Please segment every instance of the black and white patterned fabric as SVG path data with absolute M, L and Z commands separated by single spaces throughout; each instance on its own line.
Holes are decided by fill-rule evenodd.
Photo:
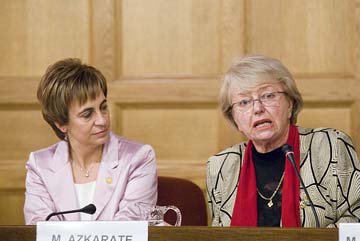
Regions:
M 300 172 L 318 214 L 321 227 L 337 227 L 338 223 L 345 222 L 360 222 L 360 164 L 355 149 L 349 136 L 338 130 L 330 128 L 324 128 L 310 129 L 298 127 L 300 138 Z M 246 142 L 244 142 L 233 146 L 209 158 L 207 165 L 207 189 L 208 203 L 213 226 L 230 226 L 231 218 L 237 191 L 237 186 L 240 174 Z M 304 227 L 315 227 L 315 219 L 307 198 L 303 190 L 300 188 L 300 213 L 301 225 Z

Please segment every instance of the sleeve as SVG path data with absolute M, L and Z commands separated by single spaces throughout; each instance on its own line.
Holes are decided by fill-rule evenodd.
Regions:
M 26 165 L 27 173 L 25 186 L 26 184 L 25 199 L 24 210 L 25 224 L 30 225 L 35 225 L 37 221 L 44 221 L 47 216 L 55 210 L 54 204 L 51 198 L 43 181 L 39 171 L 37 167 L 35 158 L 33 153 L 30 153 L 29 159 Z M 52 220 L 56 220 L 58 218 L 54 216 Z
M 157 181 L 158 181 L 156 164 L 155 153 L 152 147 L 145 145 L 140 148 L 131 161 L 131 167 L 129 175 L 128 181 L 124 195 L 122 199 L 119 204 L 119 211 L 114 215 L 114 220 L 137 220 L 142 219 L 141 214 L 139 208 L 136 204 L 140 202 L 149 204 L 156 205 L 157 199 Z
M 215 188 L 214 180 L 216 180 L 216 178 L 214 175 L 214 171 L 212 165 L 213 167 L 212 158 L 209 158 L 207 165 L 206 187 L 207 195 L 207 199 L 209 212 L 211 219 L 211 225 L 214 226 L 222 226 L 220 220 L 220 211 L 221 199 L 219 191 Z
M 349 136 L 339 131 L 336 131 L 337 135 L 335 150 L 335 158 L 338 157 L 338 163 L 336 166 L 337 185 L 336 200 L 336 213 L 337 219 L 334 225 L 328 227 L 337 227 L 339 223 L 360 222 L 360 171 L 359 166 L 360 168 L 359 160 L 356 153 L 354 146 Z

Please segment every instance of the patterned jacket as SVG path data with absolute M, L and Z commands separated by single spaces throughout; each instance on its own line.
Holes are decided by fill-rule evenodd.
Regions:
M 325 128 L 309 129 L 298 127 L 300 138 L 300 172 L 319 217 L 320 227 L 336 227 L 339 222 L 359 222 L 360 218 L 360 164 L 355 149 L 349 136 L 338 130 L 329 128 Z M 227 149 L 209 158 L 207 165 L 207 192 L 209 208 L 212 219 L 212 226 L 230 226 L 231 219 L 237 191 L 237 186 L 239 178 L 245 150 L 246 142 L 242 142 Z M 301 225 L 304 227 L 315 227 L 315 221 L 313 213 L 304 191 L 300 187 L 300 213 Z

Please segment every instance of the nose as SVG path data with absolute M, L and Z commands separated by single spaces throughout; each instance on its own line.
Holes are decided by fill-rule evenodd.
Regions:
M 103 113 L 100 111 L 96 113 L 95 125 L 105 125 L 107 120 L 106 115 L 106 113 Z
M 264 112 L 264 106 L 261 101 L 260 99 L 254 99 L 253 102 L 253 108 L 254 114 L 256 114 Z

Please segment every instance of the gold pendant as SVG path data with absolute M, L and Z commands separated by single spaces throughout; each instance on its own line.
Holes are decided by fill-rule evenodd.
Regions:
M 273 203 L 271 199 L 267 204 L 270 209 L 273 205 Z
M 89 177 L 90 175 L 89 174 L 89 170 L 87 170 L 85 174 L 85 177 Z

